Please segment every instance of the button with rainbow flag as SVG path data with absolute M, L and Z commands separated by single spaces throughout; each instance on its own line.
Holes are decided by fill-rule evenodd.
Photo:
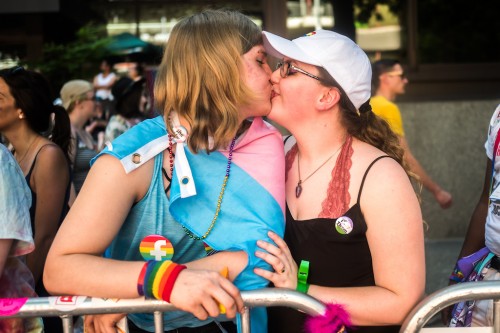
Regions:
M 146 261 L 153 260 L 158 261 L 162 261 L 171 260 L 174 253 L 174 249 L 171 242 L 166 238 L 160 235 L 149 235 L 142 240 L 140 244 L 140 252 L 142 256 Z

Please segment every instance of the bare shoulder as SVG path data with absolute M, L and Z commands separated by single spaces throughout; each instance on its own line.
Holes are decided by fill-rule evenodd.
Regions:
M 395 160 L 379 149 L 367 143 L 357 140 L 353 140 L 353 147 L 354 151 L 353 158 L 353 164 L 357 165 L 361 170 L 365 170 L 372 164 L 369 172 L 370 174 L 374 173 L 378 176 L 392 176 L 403 175 L 407 178 L 406 173 L 402 166 Z
M 416 195 L 410 179 L 403 167 L 395 160 L 389 157 L 379 158 L 388 154 L 364 142 L 356 141 L 353 145 L 354 151 L 353 160 L 354 178 L 359 178 L 366 175 L 365 181 L 363 187 L 362 197 L 361 201 L 377 202 L 380 200 L 385 200 L 390 198 L 399 201 L 399 198 L 407 198 L 416 199 Z
M 136 198 L 141 198 L 146 194 L 152 179 L 154 168 L 154 158 L 148 161 L 130 173 L 126 173 L 124 168 L 120 161 L 115 157 L 108 154 L 102 154 L 95 162 L 92 166 L 87 177 L 89 183 L 102 184 L 109 184 L 114 190 L 118 190 L 121 188 L 125 191 L 131 191 L 135 194 Z
M 39 169 L 46 169 L 53 170 L 57 172 L 61 172 L 66 169 L 69 173 L 69 161 L 65 156 L 61 148 L 57 145 L 47 140 L 48 143 L 44 144 L 40 149 L 36 158 L 37 159 L 36 168 Z

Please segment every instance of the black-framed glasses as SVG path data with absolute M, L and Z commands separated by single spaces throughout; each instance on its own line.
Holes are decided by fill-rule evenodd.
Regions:
M 292 65 L 290 61 L 279 61 L 277 65 L 276 69 L 280 69 L 280 75 L 282 78 L 286 78 L 287 76 L 292 75 L 296 73 L 301 73 L 319 81 L 323 81 L 321 78 L 308 72 L 293 65 Z

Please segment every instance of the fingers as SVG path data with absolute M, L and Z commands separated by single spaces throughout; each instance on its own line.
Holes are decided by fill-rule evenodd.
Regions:
M 117 331 L 116 323 L 122 318 L 126 316 L 125 314 L 107 314 L 103 315 L 86 315 L 84 319 L 84 333 L 116 333 Z
M 256 251 L 255 256 L 262 259 L 270 265 L 272 266 L 275 272 L 284 272 L 286 269 L 285 262 L 287 261 L 286 257 L 281 254 L 281 252 L 277 253 L 270 248 L 275 247 L 268 243 L 262 241 L 258 241 L 257 244 L 258 246 L 267 251 L 268 252 Z
M 258 251 L 254 254 L 258 257 L 262 259 L 272 266 L 276 273 L 285 274 L 287 270 L 293 269 L 296 265 L 291 254 L 289 249 L 283 239 L 276 234 L 272 232 L 268 232 L 269 237 L 277 244 L 275 245 L 261 240 L 257 241 L 257 245 L 261 248 L 267 252 Z
M 221 285 L 226 292 L 230 298 L 229 300 L 220 300 L 222 305 L 224 305 L 226 309 L 226 315 L 230 318 L 235 317 L 237 312 L 242 313 L 245 307 L 244 302 L 241 296 L 240 290 L 230 281 L 228 279 L 224 279 L 221 281 Z
M 221 276 L 219 273 L 211 271 L 185 269 L 179 275 L 174 285 L 170 299 L 172 304 L 181 310 L 189 312 L 201 320 L 205 320 L 209 317 L 216 317 L 221 313 L 220 304 L 225 308 L 227 317 L 231 318 L 235 317 L 236 313 L 243 310 L 244 305 L 239 290 L 227 279 Z
M 289 249 L 285 241 L 279 236 L 275 233 L 271 231 L 269 231 L 268 234 L 269 237 L 277 244 L 280 249 L 286 253 L 290 253 Z
M 94 316 L 90 315 L 86 315 L 85 317 L 84 315 L 84 333 L 95 333 L 94 325 L 93 322 Z

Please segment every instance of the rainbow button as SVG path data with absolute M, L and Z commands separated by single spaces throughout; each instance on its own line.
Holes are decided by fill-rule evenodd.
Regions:
M 139 249 L 142 257 L 147 261 L 151 260 L 160 261 L 171 260 L 174 253 L 174 249 L 171 242 L 166 238 L 160 235 L 148 235 L 141 241 Z

